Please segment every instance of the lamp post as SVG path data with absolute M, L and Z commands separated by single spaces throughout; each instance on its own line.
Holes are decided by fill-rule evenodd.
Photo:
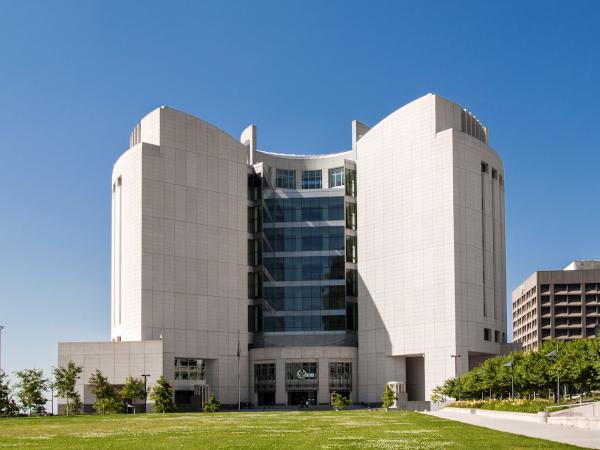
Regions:
M 50 384 L 51 394 L 51 415 L 54 415 L 54 388 L 55 382 L 51 382 Z
M 1 339 L 2 331 L 4 327 L 1 324 L 0 327 L 0 376 L 3 376 L 5 372 L 4 371 L 2 368 L 2 361 L 1 356 L 2 348 L 1 343 L 2 343 Z
M 462 357 L 461 356 L 460 354 L 455 354 L 457 355 L 451 355 L 451 358 L 454 358 L 455 364 L 455 376 L 458 380 L 459 375 L 458 372 L 458 358 Z M 458 399 L 460 402 L 460 396 L 461 392 L 460 387 L 460 381 L 458 384 Z
M 241 409 L 241 401 L 240 368 L 241 347 L 240 340 L 240 332 L 238 328 L 237 359 L 237 370 L 238 392 L 238 411 L 242 410 Z
M 151 375 L 149 374 L 141 374 L 140 376 L 144 378 L 144 412 L 147 412 L 147 378 Z
M 511 399 L 514 400 L 514 360 L 512 357 L 510 362 L 503 364 L 504 367 L 511 367 Z
M 556 360 L 557 366 L 557 396 L 556 394 L 557 404 L 561 403 L 560 402 L 560 369 L 558 366 L 558 342 L 556 345 L 556 349 L 546 354 L 545 357 L 551 357 L 556 356 L 557 358 L 557 362 Z

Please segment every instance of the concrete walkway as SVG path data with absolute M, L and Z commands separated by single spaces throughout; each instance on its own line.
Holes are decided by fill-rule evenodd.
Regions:
M 458 413 L 443 409 L 438 411 L 424 413 L 426 414 L 442 418 L 511 433 L 563 443 L 588 448 L 600 449 L 600 431 L 568 427 L 559 425 L 553 425 L 544 423 L 524 422 L 512 419 L 506 419 L 477 415 Z

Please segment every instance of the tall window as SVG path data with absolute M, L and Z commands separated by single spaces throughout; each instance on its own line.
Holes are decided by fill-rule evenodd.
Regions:
M 346 184 L 346 195 L 354 197 L 356 197 L 356 170 L 348 169 L 346 169 L 345 186 Z
M 329 169 L 329 186 L 330 188 L 343 186 L 344 184 L 344 168 L 342 167 L 338 167 L 340 168 Z
M 276 169 L 276 187 L 284 189 L 295 189 L 296 187 L 295 170 Z
M 310 171 L 303 171 L 302 184 L 302 189 L 322 189 L 322 170 L 312 170 Z

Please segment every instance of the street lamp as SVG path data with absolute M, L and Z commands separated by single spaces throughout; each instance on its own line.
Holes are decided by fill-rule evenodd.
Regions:
M 458 380 L 459 373 L 458 375 L 458 358 L 462 357 L 461 356 L 460 354 L 455 354 L 457 355 L 451 355 L 451 358 L 454 358 L 455 362 L 455 376 Z M 461 395 L 460 386 L 460 381 L 458 384 L 459 393 L 458 398 L 459 402 L 460 400 L 460 393 Z
M 149 374 L 141 374 L 143 375 L 139 375 L 144 378 L 144 390 L 145 394 L 144 399 L 145 399 L 144 406 L 144 412 L 147 412 L 147 378 L 151 375 Z
M 510 362 L 503 364 L 504 367 L 511 367 L 511 399 L 514 400 L 514 360 L 512 357 Z
M 2 368 L 1 352 L 2 348 L 1 343 L 1 337 L 2 331 L 4 327 L 1 324 L 0 327 L 0 376 L 3 376 L 5 373 L 3 369 Z
M 557 395 L 556 397 L 558 405 L 560 402 L 560 369 L 561 368 L 557 367 Z M 551 357 L 555 356 L 558 357 L 558 342 L 556 345 L 556 349 L 546 354 L 545 357 Z M 557 364 L 558 366 L 558 360 L 557 362 L 556 360 Z

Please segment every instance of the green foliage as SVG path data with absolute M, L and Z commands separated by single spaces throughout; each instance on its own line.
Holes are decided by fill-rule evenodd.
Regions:
M 96 411 L 102 414 L 118 412 L 123 409 L 123 402 L 114 386 L 112 386 L 99 370 L 96 370 L 94 374 L 91 375 L 88 382 L 91 388 L 91 392 L 95 395 L 96 399 L 94 406 Z
M 78 393 L 75 389 L 76 383 L 82 371 L 82 367 L 76 365 L 73 361 L 69 361 L 66 368 L 60 367 L 54 369 L 54 387 L 57 391 L 58 396 L 66 399 L 66 415 L 75 414 L 79 412 L 81 408 L 81 401 Z
M 348 399 L 344 396 L 335 392 L 334 391 L 331 395 L 331 403 L 333 408 L 337 411 L 339 411 L 345 409 L 349 404 L 350 403 Z
M 528 398 L 548 397 L 549 393 L 556 391 L 557 377 L 560 376 L 561 387 L 566 384 L 572 387 L 576 392 L 589 395 L 592 391 L 600 389 L 600 338 L 574 340 L 570 342 L 556 341 L 545 341 L 536 352 L 517 352 L 488 359 L 480 366 L 458 377 L 446 380 L 443 384 L 434 389 L 434 395 L 440 399 L 447 397 L 478 400 L 485 398 L 495 399 L 509 397 L 511 393 L 511 376 L 514 368 L 515 397 Z M 512 360 L 513 368 L 504 366 Z M 545 356 L 554 351 L 555 355 Z
M 385 386 L 384 392 L 382 396 L 382 407 L 386 409 L 386 410 L 391 407 L 394 403 L 396 399 L 396 395 L 388 383 Z
M 154 404 L 154 410 L 159 413 L 174 412 L 175 410 L 175 405 L 173 401 L 173 388 L 162 375 L 157 381 L 157 382 L 150 392 L 150 397 Z
M 146 394 L 146 391 L 143 380 L 129 376 L 126 378 L 125 383 L 122 387 L 120 393 L 121 397 L 126 400 L 130 402 L 133 407 L 135 413 L 135 400 L 145 398 Z
M 12 388 L 9 383 L 8 378 L 6 374 L 0 374 L 0 417 L 12 416 L 17 415 L 19 409 L 12 395 Z
M 476 400 L 460 401 L 452 403 L 452 407 L 467 408 L 474 408 L 490 410 L 503 411 L 518 412 L 535 413 L 544 411 L 549 406 L 553 406 L 555 400 L 538 398 L 534 400 L 520 399 L 513 400 L 509 399 L 501 400 L 497 399 L 487 400 Z
M 43 371 L 34 369 L 25 369 L 15 373 L 18 379 L 16 386 L 18 390 L 17 395 L 21 404 L 24 409 L 28 410 L 30 416 L 35 412 L 37 414 L 43 414 L 45 411 L 45 405 L 47 400 L 42 393 L 47 390 L 48 384 L 48 380 L 43 377 Z
M 215 394 L 213 393 L 212 392 L 208 402 L 203 403 L 203 411 L 206 412 L 212 412 L 210 413 L 218 412 L 220 408 L 221 404 L 216 398 Z

